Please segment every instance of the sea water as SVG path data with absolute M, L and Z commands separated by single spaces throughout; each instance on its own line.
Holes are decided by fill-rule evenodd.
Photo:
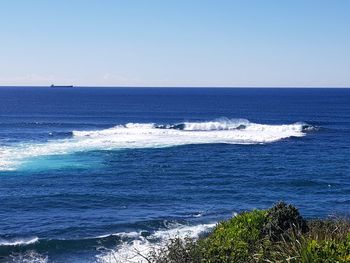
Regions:
M 0 262 L 142 262 L 142 255 L 165 244 L 169 238 L 177 236 L 197 237 L 213 228 L 218 221 L 226 219 L 243 210 L 268 207 L 281 199 L 295 204 L 305 216 L 311 218 L 344 215 L 350 215 L 350 89 L 219 89 L 215 88 L 177 89 L 145 88 L 92 88 L 1 87 L 0 94 Z

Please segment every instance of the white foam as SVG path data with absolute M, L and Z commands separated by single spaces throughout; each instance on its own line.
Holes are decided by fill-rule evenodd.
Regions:
M 193 144 L 213 144 L 217 143 L 236 144 L 256 144 L 269 143 L 291 137 L 300 137 L 306 135 L 303 131 L 304 123 L 298 123 L 286 125 L 271 125 L 251 123 L 247 120 L 230 120 L 222 119 L 209 122 L 186 122 L 182 124 L 183 129 L 171 128 L 160 128 L 156 125 L 152 123 L 129 123 L 125 125 L 120 125 L 107 129 L 88 131 L 73 131 L 73 137 L 68 139 L 62 139 L 54 140 L 44 143 L 20 144 L 12 146 L 6 146 L 0 147 L 0 170 L 12 170 L 17 168 L 26 160 L 42 156 L 58 155 L 84 151 L 121 149 L 132 148 L 154 148 L 175 146 Z
M 10 255 L 9 258 L 11 259 L 10 262 L 30 263 L 46 263 L 49 261 L 47 255 L 43 255 L 31 250 L 21 253 L 15 253 Z
M 140 232 L 137 239 L 129 242 L 126 242 L 119 246 L 115 249 L 109 250 L 104 251 L 102 254 L 97 256 L 98 262 L 103 263 L 117 262 L 146 263 L 145 257 L 153 250 L 159 249 L 165 246 L 169 239 L 177 237 L 183 238 L 188 237 L 195 239 L 199 237 L 199 235 L 212 229 L 217 224 L 202 224 L 194 226 L 181 225 L 177 224 L 170 227 L 169 229 L 156 231 L 155 233 L 147 237 L 143 237 Z
M 0 239 L 0 246 L 16 246 L 27 245 L 35 243 L 39 240 L 38 237 L 33 237 L 31 238 L 26 238 L 20 239 L 8 240 Z

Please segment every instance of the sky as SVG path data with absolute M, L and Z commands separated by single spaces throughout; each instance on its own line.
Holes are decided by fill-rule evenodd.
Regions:
M 94 86 L 213 87 L 350 87 L 350 0 L 344 0 L 29 0 L 0 0 L 0 85 L 61 85 Z

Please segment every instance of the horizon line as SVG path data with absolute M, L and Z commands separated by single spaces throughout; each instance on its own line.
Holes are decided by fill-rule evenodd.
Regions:
M 184 89 L 189 88 L 196 89 L 194 88 L 203 89 L 207 88 L 228 89 L 246 89 L 244 88 L 250 89 L 259 88 L 264 89 L 262 88 L 268 89 L 266 88 L 275 89 L 346 89 L 350 88 L 350 86 L 148 86 L 150 85 L 142 86 L 135 86 L 113 85 L 104 86 L 96 85 L 97 86 L 91 85 L 56 85 L 56 88 L 68 86 L 66 88 L 138 88 L 142 89 L 143 88 L 171 89 L 177 89 L 175 88 Z M 50 85 L 0 85 L 0 88 L 14 88 L 18 87 L 29 88 L 55 88 Z

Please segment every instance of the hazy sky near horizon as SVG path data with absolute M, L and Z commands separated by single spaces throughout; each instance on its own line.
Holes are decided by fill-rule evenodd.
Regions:
M 2 0 L 0 4 L 0 61 L 0 85 L 32 85 L 69 84 L 89 86 L 252 86 L 311 86 L 350 87 L 350 1 L 345 0 L 170 0 Z

